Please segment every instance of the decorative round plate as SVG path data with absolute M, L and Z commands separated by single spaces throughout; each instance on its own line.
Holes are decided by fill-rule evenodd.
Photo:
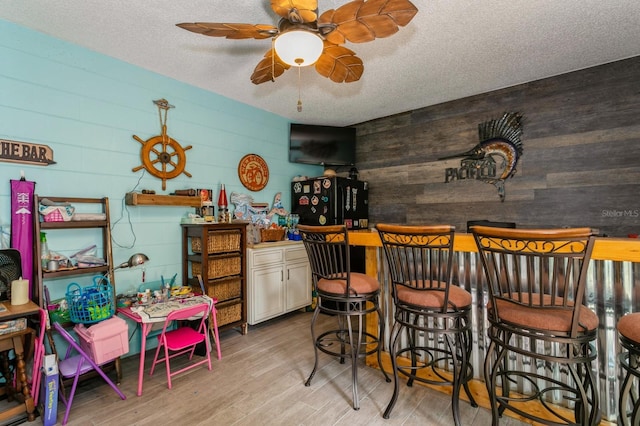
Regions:
M 268 167 L 263 158 L 255 154 L 246 154 L 240 161 L 238 168 L 238 173 L 241 183 L 248 189 L 252 191 L 260 191 L 267 185 L 269 177 L 269 172 Z

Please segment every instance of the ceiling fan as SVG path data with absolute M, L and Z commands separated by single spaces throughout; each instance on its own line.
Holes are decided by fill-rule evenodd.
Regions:
M 272 39 L 272 47 L 254 69 L 251 80 L 255 85 L 274 80 L 292 66 L 299 67 L 313 65 L 319 74 L 339 83 L 359 81 L 364 70 L 363 61 L 351 50 L 343 46 L 344 42 L 361 43 L 394 35 L 402 27 L 410 22 L 418 10 L 409 0 L 354 0 L 335 9 L 328 10 L 318 16 L 317 0 L 271 0 L 271 6 L 274 12 L 281 17 L 277 27 L 268 24 L 224 23 L 179 23 L 178 27 L 197 33 L 209 36 L 231 39 Z

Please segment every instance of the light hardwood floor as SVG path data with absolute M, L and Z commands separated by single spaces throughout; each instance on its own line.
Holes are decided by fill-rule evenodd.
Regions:
M 393 392 L 393 384 L 385 382 L 381 371 L 360 364 L 359 372 L 360 410 L 356 411 L 351 408 L 351 380 L 349 363 L 341 364 L 327 355 L 321 354 L 319 370 L 310 387 L 305 387 L 304 382 L 313 365 L 313 351 L 310 336 L 311 313 L 295 313 L 248 329 L 249 333 L 244 336 L 232 329 L 221 334 L 222 360 L 213 359 L 211 372 L 204 366 L 175 377 L 171 391 L 166 386 L 166 378 L 162 367 L 149 378 L 148 372 L 153 350 L 148 352 L 143 396 L 136 397 L 138 356 L 123 359 L 123 379 L 120 387 L 127 397 L 123 402 L 101 379 L 93 379 L 82 384 L 77 390 L 68 425 L 320 425 L 453 425 L 449 395 L 417 385 L 411 388 L 401 384 L 401 393 L 390 420 L 383 419 L 382 414 Z M 460 402 L 463 425 L 482 426 L 492 423 L 488 409 L 472 408 L 467 402 Z M 506 417 L 500 423 L 505 426 L 524 425 L 525 423 Z M 333 318 L 321 316 L 323 325 L 328 325 Z M 62 419 L 63 405 L 58 406 L 58 421 Z

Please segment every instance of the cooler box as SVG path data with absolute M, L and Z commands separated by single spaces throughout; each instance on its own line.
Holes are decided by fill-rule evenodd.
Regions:
M 73 328 L 78 337 L 81 348 L 99 365 L 105 363 L 125 354 L 129 351 L 128 336 L 128 327 L 125 320 L 116 316 L 111 317 L 111 318 L 92 325 L 88 327 L 82 324 L 78 324 Z

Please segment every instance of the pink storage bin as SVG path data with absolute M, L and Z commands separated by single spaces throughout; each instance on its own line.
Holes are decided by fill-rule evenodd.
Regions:
M 128 336 L 128 327 L 125 320 L 116 316 L 111 317 L 111 318 L 87 327 L 83 324 L 78 324 L 73 328 L 78 336 L 81 348 L 99 365 L 105 363 L 125 354 L 129 351 Z

